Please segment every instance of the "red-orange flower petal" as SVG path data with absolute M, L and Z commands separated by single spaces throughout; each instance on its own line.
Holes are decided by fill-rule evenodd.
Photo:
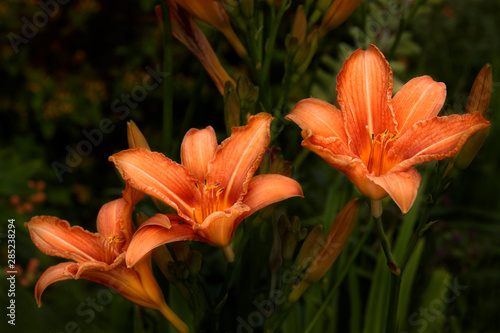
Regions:
M 408 81 L 394 97 L 393 102 L 393 107 L 398 127 L 399 135 L 401 135 L 409 129 L 418 121 L 427 119 L 438 115 L 439 112 L 442 107 L 446 97 L 446 87 L 443 83 L 435 82 L 430 76 L 421 76 Z
M 391 133 L 396 133 L 396 124 L 391 104 L 393 83 L 392 78 L 392 69 L 382 53 L 375 46 L 371 45 L 367 51 L 358 48 L 345 62 L 342 69 L 337 77 L 337 100 L 343 113 L 346 131 L 350 141 L 349 147 L 354 152 L 366 163 L 368 156 L 361 155 L 369 150 L 372 140 L 372 135 L 382 133 L 387 130 Z
M 292 197 L 303 197 L 302 189 L 298 182 L 288 177 L 276 174 L 266 174 L 262 175 L 259 175 L 252 178 L 249 184 L 247 195 L 243 199 L 243 203 L 251 209 L 243 214 L 242 218 L 245 218 L 252 214 L 256 211 L 269 205 Z
M 333 105 L 324 101 L 314 98 L 308 98 L 298 102 L 292 112 L 284 118 L 293 121 L 303 129 L 311 129 L 314 135 L 322 136 L 326 138 L 331 137 L 338 137 L 344 144 L 347 148 L 348 144 L 347 135 L 344 128 L 344 123 L 342 113 Z
M 76 263 L 68 262 L 64 262 L 66 263 L 61 263 L 48 268 L 40 277 L 35 287 L 35 296 L 38 306 L 42 306 L 41 296 L 45 289 L 51 284 L 58 281 L 66 280 L 74 278 L 70 275 L 64 275 L 64 272 L 69 265 L 73 265 Z
M 127 251 L 126 262 L 128 267 L 132 267 L 141 259 L 152 250 L 157 247 L 166 243 L 184 240 L 188 240 L 207 241 L 193 231 L 192 226 L 176 215 L 155 214 L 155 215 L 142 224 L 135 234 Z
M 270 141 L 270 124 L 273 117 L 267 113 L 260 113 L 248 119 L 248 125 L 240 127 L 233 127 L 231 136 L 222 142 L 215 153 L 215 157 L 209 164 L 209 170 L 207 178 L 210 184 L 220 183 L 225 189 L 221 196 L 225 202 L 230 205 L 235 202 L 247 192 L 248 183 L 261 162 L 264 153 Z
M 208 171 L 208 164 L 211 159 L 213 159 L 215 152 L 218 146 L 214 129 L 210 125 L 203 130 L 191 129 L 185 135 L 181 145 L 181 164 L 185 167 L 200 181 L 206 180 L 206 175 Z
M 149 151 L 145 149 L 140 148 L 126 150 L 113 155 L 108 159 L 113 162 L 122 175 L 123 179 L 133 187 L 170 205 L 183 217 L 188 218 L 192 216 L 192 208 L 195 207 L 196 189 L 195 184 L 197 180 L 190 173 L 185 167 L 172 161 L 160 153 Z
M 403 214 L 407 213 L 413 204 L 417 195 L 419 186 L 421 181 L 421 177 L 417 170 L 413 169 L 408 169 L 410 170 L 399 172 L 390 172 L 378 177 L 368 175 L 367 177 L 386 191 L 400 208 Z
M 465 143 L 470 136 L 482 128 L 489 126 L 489 122 L 484 119 L 478 112 L 473 114 L 459 115 L 453 115 L 446 117 L 436 117 L 418 122 L 401 137 L 396 141 L 391 149 L 388 153 L 389 158 L 395 159 L 401 161 L 391 171 L 395 172 L 400 171 L 404 171 L 415 165 L 433 160 L 440 160 L 454 155 Z
M 35 216 L 25 225 L 29 230 L 32 241 L 44 254 L 74 260 L 78 262 L 83 262 L 91 260 L 111 263 L 119 253 L 114 253 L 107 258 L 104 254 L 104 248 L 105 240 L 103 236 L 99 234 L 94 234 L 78 226 L 71 227 L 68 222 L 52 216 Z
M 212 213 L 200 224 L 196 223 L 192 225 L 194 232 L 204 238 L 205 241 L 217 247 L 226 247 L 232 241 L 234 232 L 238 221 L 241 221 L 242 215 L 250 209 L 248 206 L 240 203 L 236 203 L 223 211 L 217 211 Z

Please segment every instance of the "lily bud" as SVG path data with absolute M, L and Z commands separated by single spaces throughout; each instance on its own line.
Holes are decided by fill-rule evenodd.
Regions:
M 295 265 L 298 269 L 300 271 L 304 270 L 312 261 L 314 257 L 318 254 L 320 248 L 324 241 L 324 228 L 322 224 L 318 224 L 310 231 L 303 243 L 297 256 L 295 260 Z
M 253 17 L 254 13 L 254 0 L 241 0 L 240 5 L 241 7 L 241 11 L 246 18 L 250 18 Z
M 128 144 L 130 148 L 144 148 L 150 150 L 151 150 L 149 145 L 147 141 L 142 133 L 135 123 L 132 120 L 127 123 L 127 134 Z
M 467 113 L 480 112 L 484 116 L 485 111 L 487 110 L 490 103 L 492 91 L 492 73 L 490 64 L 486 64 L 481 70 L 477 76 L 475 80 L 472 88 L 470 92 L 468 100 L 465 111 Z
M 171 243 L 171 246 L 175 256 L 177 262 L 178 261 L 187 261 L 190 251 L 189 244 L 186 242 L 182 241 L 180 242 L 175 242 Z
M 247 51 L 232 28 L 227 14 L 223 7 L 216 1 L 206 0 L 201 1 L 189 0 L 174 0 L 177 4 L 187 10 L 190 14 L 211 25 L 221 32 L 227 39 L 241 58 L 245 58 L 247 55 Z
M 227 81 L 224 88 L 224 117 L 226 128 L 227 134 L 230 135 L 231 133 L 231 128 L 239 126 L 241 119 L 240 102 L 236 93 L 235 88 L 232 82 Z
M 230 80 L 235 86 L 235 83 L 222 66 L 206 37 L 198 26 L 194 22 L 190 14 L 183 7 L 177 6 L 176 2 L 167 1 L 170 11 L 172 30 L 172 35 L 180 41 L 198 58 L 217 87 L 220 93 L 223 94 L 225 83 Z
M 294 20 L 292 24 L 291 33 L 292 36 L 296 37 L 299 44 L 302 44 L 304 40 L 306 35 L 307 25 L 307 20 L 306 15 L 304 9 L 302 5 L 297 6 L 297 11 Z
M 255 106 L 258 100 L 259 94 L 259 90 L 258 86 L 253 85 L 246 77 L 240 76 L 238 79 L 236 90 L 240 103 L 241 114 L 254 114 Z
M 465 111 L 467 113 L 480 112 L 483 116 L 488 108 L 491 99 L 492 89 L 492 78 L 491 65 L 486 64 L 481 70 L 477 76 L 471 89 Z M 490 126 L 477 132 L 470 137 L 460 151 L 450 159 L 450 164 L 459 171 L 463 171 L 468 167 L 479 151 L 488 136 L 490 131 Z M 446 175 L 450 176 L 454 175 L 447 172 Z
M 186 264 L 189 270 L 191 276 L 194 276 L 198 274 L 201 268 L 202 260 L 202 256 L 200 252 L 196 251 L 190 251 L 190 252 L 187 259 Z
M 321 37 L 325 34 L 330 30 L 335 28 L 344 22 L 352 13 L 356 7 L 360 5 L 361 0 L 335 0 L 330 6 L 325 15 L 319 28 Z
M 290 294 L 288 300 L 294 302 L 306 291 L 309 286 L 322 278 L 330 268 L 346 244 L 353 230 L 358 217 L 359 203 L 356 197 L 347 204 L 337 216 L 332 225 L 327 235 L 323 245 L 308 267 L 304 275 L 304 279 L 299 284 Z

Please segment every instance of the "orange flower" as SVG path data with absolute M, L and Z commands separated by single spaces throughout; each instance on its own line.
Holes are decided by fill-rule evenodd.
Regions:
M 209 127 L 202 130 L 192 129 L 186 133 L 181 146 L 181 164 L 175 163 L 162 154 L 141 149 L 132 149 L 120 152 L 110 157 L 128 184 L 176 209 L 179 216 L 157 214 L 143 224 L 134 236 L 127 255 L 127 265 L 132 266 L 143 256 L 157 246 L 170 242 L 182 240 L 195 240 L 207 242 L 215 246 L 223 248 L 227 259 L 233 261 L 230 245 L 234 231 L 239 222 L 256 211 L 270 204 L 295 196 L 302 196 L 301 186 L 292 179 L 280 175 L 270 174 L 253 176 L 270 141 L 270 125 L 272 118 L 269 114 L 261 113 L 249 118 L 247 126 L 233 128 L 231 137 L 218 146 L 213 128 Z
M 231 26 L 229 18 L 225 10 L 217 1 L 211 0 L 173 0 L 173 1 L 186 10 L 192 15 L 211 25 L 224 34 L 240 57 L 244 58 L 248 54 L 245 48 L 241 43 Z M 167 5 L 168 4 L 171 0 L 167 0 Z
M 436 117 L 444 102 L 446 93 L 444 84 L 435 82 L 428 75 L 411 79 L 392 99 L 392 70 L 381 52 L 371 44 L 369 50 L 365 51 L 358 49 L 346 61 L 337 78 L 337 99 L 341 110 L 326 102 L 312 98 L 300 101 L 287 117 L 302 128 L 303 146 L 313 151 L 334 167 L 345 174 L 363 194 L 369 196 L 374 202 L 390 195 L 404 213 L 408 211 L 414 202 L 421 179 L 420 174 L 412 167 L 417 164 L 449 157 L 457 152 L 471 135 L 490 124 L 478 113 L 440 117 Z
M 167 1 L 170 11 L 172 34 L 180 41 L 198 58 L 217 87 L 220 92 L 223 96 L 225 83 L 228 81 L 232 82 L 235 87 L 236 85 L 233 79 L 229 76 L 221 64 L 207 39 L 199 27 L 194 22 L 190 14 L 184 9 L 178 6 L 175 2 Z M 159 17 L 161 18 L 161 11 L 160 7 L 157 7 Z
M 72 279 L 85 279 L 100 283 L 116 290 L 124 297 L 137 304 L 145 307 L 157 309 L 181 332 L 187 332 L 188 328 L 172 311 L 165 302 L 163 295 L 152 273 L 150 257 L 145 258 L 132 269 L 127 268 L 125 264 L 126 250 L 130 243 L 134 231 L 131 219 L 132 210 L 136 202 L 141 199 L 144 195 L 128 187 L 123 193 L 125 197 L 105 204 L 99 212 L 97 220 L 98 233 L 92 233 L 77 226 L 71 227 L 68 222 L 52 216 L 35 216 L 25 225 L 29 230 L 33 243 L 45 254 L 73 260 L 77 262 L 64 262 L 48 268 L 42 275 L 35 286 L 35 295 L 37 302 L 41 307 L 41 296 L 44 290 L 51 284 L 58 281 Z

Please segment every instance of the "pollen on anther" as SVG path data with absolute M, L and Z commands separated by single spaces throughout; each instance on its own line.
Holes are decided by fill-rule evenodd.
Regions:
M 216 192 L 217 197 L 218 196 L 223 192 L 224 192 L 225 188 L 222 188 L 220 189 Z

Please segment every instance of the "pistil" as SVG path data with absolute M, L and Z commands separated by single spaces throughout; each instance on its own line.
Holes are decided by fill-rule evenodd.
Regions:
M 371 141 L 370 152 L 368 161 L 367 166 L 368 171 L 374 173 L 376 177 L 384 173 L 384 161 L 387 148 L 389 143 L 398 139 L 397 135 L 393 133 L 389 133 L 387 128 L 383 133 L 375 135 L 372 132 L 371 137 Z
M 221 194 L 225 191 L 225 187 L 218 188 L 222 184 L 218 183 L 212 185 L 208 185 L 207 180 L 204 180 L 203 186 L 195 182 L 195 186 L 198 190 L 198 203 L 197 207 L 193 207 L 193 216 L 194 222 L 201 224 L 207 216 L 214 212 L 219 211 L 219 198 Z M 197 213 L 199 214 L 197 217 Z

